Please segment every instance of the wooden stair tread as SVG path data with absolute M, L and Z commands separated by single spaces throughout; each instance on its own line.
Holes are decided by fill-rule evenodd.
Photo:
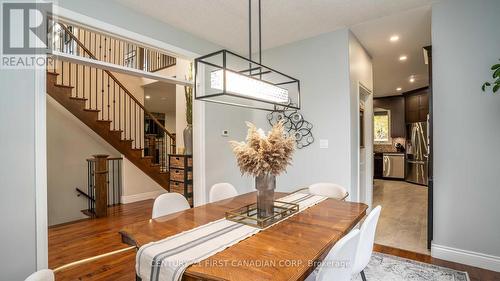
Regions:
M 78 97 L 70 97 L 70 99 L 75 100 L 82 101 L 86 101 L 89 99 Z
M 94 109 L 83 109 L 84 111 L 91 112 L 100 112 L 100 110 Z
M 65 88 L 72 89 L 75 87 L 67 85 L 55 84 L 56 87 Z

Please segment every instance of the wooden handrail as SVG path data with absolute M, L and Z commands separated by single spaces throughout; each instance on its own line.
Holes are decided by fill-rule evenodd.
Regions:
M 109 157 L 111 158 L 106 158 L 106 160 L 123 160 L 123 158 L 121 157 L 115 157 L 113 158 Z M 93 158 L 88 158 L 85 160 L 90 161 L 94 161 L 97 159 Z
M 168 131 L 142 104 L 142 103 L 137 100 L 133 95 L 111 72 L 107 70 L 103 70 L 118 86 L 122 88 L 127 95 L 141 108 L 159 127 L 161 129 L 172 139 L 175 141 L 175 136 Z M 63 28 L 66 33 L 68 33 L 71 38 L 94 60 L 99 60 L 95 56 L 69 29 L 62 23 L 53 21 Z

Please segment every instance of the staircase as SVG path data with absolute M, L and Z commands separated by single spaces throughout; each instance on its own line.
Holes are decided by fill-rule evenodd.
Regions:
M 47 68 L 46 90 L 48 94 L 111 145 L 142 171 L 166 190 L 170 192 L 168 165 L 166 161 L 168 153 L 175 153 L 175 138 L 151 113 L 146 110 L 141 102 L 109 71 L 89 66 L 72 63 L 68 61 L 54 60 L 53 65 Z M 112 51 L 121 50 L 112 48 L 112 39 L 108 40 L 111 47 L 107 48 L 106 43 L 101 44 L 97 43 L 93 47 L 100 46 L 92 52 L 88 46 L 92 46 L 92 42 L 80 41 L 81 30 L 78 30 L 78 37 L 64 23 L 53 23 L 58 25 L 59 38 L 60 50 L 69 50 L 74 54 L 97 60 L 119 56 Z M 165 147 L 159 148 L 160 153 L 165 154 L 160 157 L 154 157 L 146 154 L 144 149 L 145 145 L 144 134 L 144 119 L 146 115 L 162 132 L 158 137 L 163 141 L 159 142 Z M 104 57 L 94 55 L 94 51 L 99 53 L 99 49 L 104 50 Z M 157 158 L 166 160 L 158 162 Z M 151 147 L 147 147 L 150 152 Z

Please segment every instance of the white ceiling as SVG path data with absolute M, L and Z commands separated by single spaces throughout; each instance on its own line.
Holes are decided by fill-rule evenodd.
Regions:
M 262 0 L 262 48 L 266 49 L 289 43 L 346 27 L 350 27 L 374 58 L 375 95 L 380 96 L 397 94 L 394 89 L 400 86 L 404 91 L 420 87 L 427 84 L 424 66 L 417 62 L 422 62 L 421 46 L 430 45 L 430 4 L 437 0 Z M 244 55 L 248 53 L 248 0 L 114 0 L 121 4 L 192 34 Z M 394 33 L 400 34 L 402 40 L 397 44 L 388 46 L 388 36 Z M 399 64 L 398 57 L 403 52 L 408 55 L 408 61 L 404 64 Z M 417 82 L 411 85 L 405 84 L 411 74 L 417 75 Z M 257 39 L 255 35 L 253 49 L 257 48 Z M 257 32 L 257 26 L 254 25 L 254 36 Z M 253 0 L 255 12 L 257 1 Z M 252 17 L 256 20 L 256 14 Z
M 143 86 L 145 96 L 149 96 L 149 100 L 145 98 L 145 106 L 147 110 L 151 112 L 164 113 L 175 113 L 176 107 L 176 85 L 168 83 L 162 82 L 157 81 L 147 85 Z
M 427 65 L 425 65 L 422 47 L 431 45 L 431 9 L 430 6 L 419 8 L 359 24 L 350 28 L 371 55 L 373 60 L 374 86 L 374 90 L 375 96 L 387 96 L 400 94 L 400 93 L 423 87 L 428 86 L 428 74 Z M 398 42 L 393 43 L 388 40 L 393 34 L 397 34 L 400 38 Z M 407 60 L 403 62 L 398 61 L 401 55 L 407 55 Z M 410 84 L 409 79 L 413 75 L 416 81 Z M 403 88 L 401 92 L 395 90 L 399 87 Z

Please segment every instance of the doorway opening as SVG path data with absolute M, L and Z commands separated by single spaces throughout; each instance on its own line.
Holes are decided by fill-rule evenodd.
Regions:
M 367 22 L 352 27 L 352 31 L 372 56 L 374 84 L 372 112 L 372 130 L 364 132 L 373 132 L 369 139 L 373 144 L 373 177 L 367 180 L 373 183 L 372 195 L 366 192 L 364 202 L 372 202 L 371 206 L 381 205 L 382 209 L 375 241 L 378 244 L 425 254 L 429 254 L 429 247 L 432 236 L 432 199 L 432 191 L 429 187 L 432 183 L 431 163 L 432 157 L 431 149 L 432 115 L 431 104 L 430 53 L 424 47 L 431 45 L 431 7 L 423 7 Z M 361 157 L 359 165 L 366 165 Z M 365 106 L 363 114 L 367 115 Z
M 184 138 L 190 138 L 184 132 L 186 128 L 191 127 L 191 136 L 198 145 L 203 142 L 195 139 L 202 137 L 197 131 L 203 130 L 203 105 L 192 103 L 191 83 L 189 79 L 193 53 L 189 56 L 172 54 L 167 49 L 137 40 L 118 36 L 120 30 L 114 27 L 106 28 L 89 27 L 77 22 L 95 22 L 91 20 L 82 20 L 85 16 L 77 15 L 81 20 L 54 19 L 51 23 L 51 41 L 54 45 L 54 63 L 46 69 L 47 146 L 48 154 L 47 165 L 47 209 L 36 211 L 46 213 L 48 221 L 48 261 L 39 260 L 41 267 L 56 267 L 80 258 L 88 258 L 105 250 L 89 246 L 92 240 L 107 236 L 112 225 L 121 223 L 123 211 L 140 206 L 142 202 L 152 203 L 151 199 L 165 192 L 178 192 L 184 195 L 192 206 L 195 202 L 194 197 L 197 192 L 198 201 L 203 203 L 205 190 L 195 191 L 193 172 L 201 161 L 193 161 L 193 154 L 204 151 L 198 147 L 187 147 Z M 85 222 L 106 218 L 103 227 L 86 228 Z M 197 183 L 203 182 L 203 169 L 199 169 Z M 46 229 L 36 235 L 47 234 Z M 151 216 L 141 211 L 140 216 Z M 114 30 L 110 34 L 101 30 Z M 195 184 L 201 190 L 202 184 Z M 187 161 L 177 161 L 182 158 Z

